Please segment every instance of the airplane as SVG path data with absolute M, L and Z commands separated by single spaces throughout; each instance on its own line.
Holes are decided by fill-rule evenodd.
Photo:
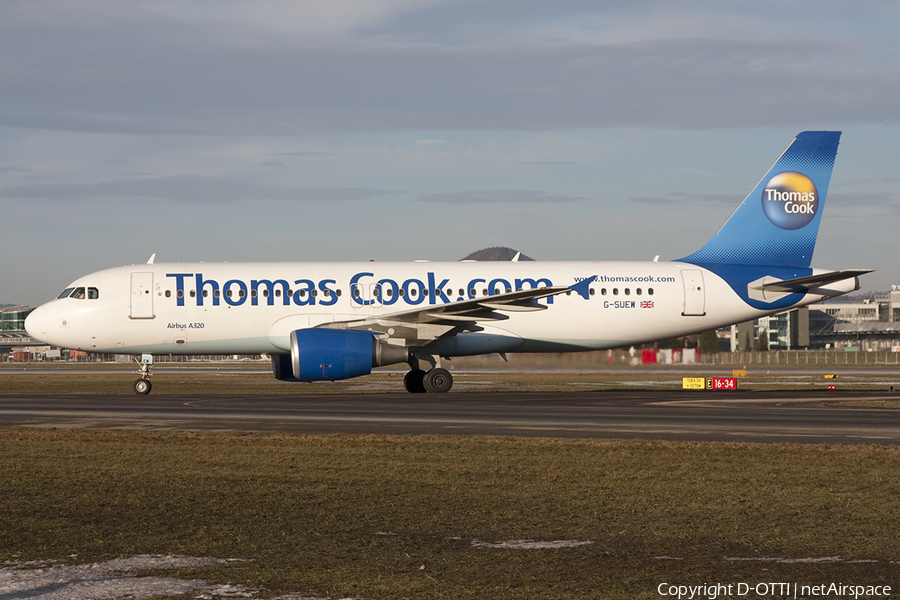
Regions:
M 799 134 L 719 230 L 701 249 L 671 262 L 539 262 L 395 262 L 155 263 L 155 253 L 146 264 L 107 269 L 81 277 L 27 317 L 25 327 L 31 336 L 49 345 L 98 353 L 132 354 L 140 365 L 140 377 L 132 385 L 136 394 L 149 394 L 153 355 L 218 354 L 269 354 L 275 379 L 291 382 L 332 381 L 368 375 L 374 367 L 408 363 L 404 386 L 410 393 L 449 392 L 454 379 L 440 361 L 459 356 L 522 352 L 571 352 L 610 349 L 706 331 L 800 307 L 859 289 L 859 277 L 871 269 L 827 270 L 810 267 L 841 131 L 808 131 Z

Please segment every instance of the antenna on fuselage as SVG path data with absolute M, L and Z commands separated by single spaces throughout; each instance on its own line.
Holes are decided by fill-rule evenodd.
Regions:
M 147 262 L 147 264 L 154 264 L 156 253 L 153 253 Z

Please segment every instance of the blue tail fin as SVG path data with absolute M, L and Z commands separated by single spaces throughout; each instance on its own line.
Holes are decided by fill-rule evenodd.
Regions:
M 805 267 L 810 266 L 841 132 L 819 131 L 807 131 L 799 134 L 778 160 L 709 242 L 698 251 L 677 261 L 695 264 L 721 264 Z

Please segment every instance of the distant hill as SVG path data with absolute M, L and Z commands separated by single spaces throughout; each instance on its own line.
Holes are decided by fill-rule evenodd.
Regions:
M 491 261 L 510 261 L 514 258 L 518 251 L 508 247 L 491 247 L 476 251 L 468 255 L 460 260 Z M 520 261 L 532 261 L 536 260 L 523 254 L 519 258 Z

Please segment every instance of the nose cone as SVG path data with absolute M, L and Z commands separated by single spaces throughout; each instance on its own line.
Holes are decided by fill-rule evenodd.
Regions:
M 30 313 L 25 320 L 25 329 L 30 336 L 40 341 L 47 342 L 48 322 L 48 317 L 46 307 L 40 306 Z

